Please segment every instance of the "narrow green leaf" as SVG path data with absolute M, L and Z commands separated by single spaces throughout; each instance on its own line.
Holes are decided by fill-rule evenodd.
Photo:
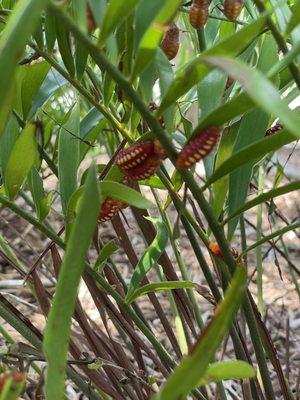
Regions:
M 43 181 L 38 172 L 36 168 L 33 167 L 29 173 L 28 176 L 28 185 L 30 189 L 32 195 L 33 203 L 34 201 L 37 217 L 40 221 L 40 202 L 45 196 L 44 188 L 43 185 Z
M 178 400 L 192 391 L 197 385 L 200 379 L 204 377 L 210 362 L 213 358 L 216 351 L 220 345 L 225 334 L 228 331 L 244 297 L 247 279 L 247 274 L 244 268 L 238 266 L 231 283 L 225 294 L 224 300 L 217 306 L 215 313 L 211 321 L 201 335 L 191 354 L 179 364 L 163 386 L 158 397 L 161 400 Z
M 283 146 L 292 142 L 295 140 L 294 136 L 285 130 L 283 130 L 273 136 L 267 137 L 252 144 L 244 148 L 230 157 L 228 160 L 224 161 L 208 180 L 204 187 L 205 188 L 209 187 L 213 183 L 227 174 L 233 171 L 242 165 L 252 161 L 253 160 L 258 160 L 269 152 L 275 151 Z
M 11 112 L 15 98 L 16 87 L 16 83 L 13 81 L 11 85 L 11 86 L 6 93 L 6 96 L 2 96 L 3 98 L 5 97 L 5 103 L 1 105 L 1 98 L 0 101 L 0 138 L 5 128 Z
M 295 138 L 300 138 L 299 125 L 300 127 L 300 117 L 293 111 L 289 108 L 287 102 L 283 99 L 281 99 L 279 93 L 271 82 L 259 71 L 251 68 L 240 61 L 225 57 L 206 57 L 202 60 L 210 65 L 211 65 L 220 69 L 240 82 L 251 99 L 263 110 L 270 114 L 278 117 L 287 130 L 294 134 Z
M 135 42 L 135 48 L 138 48 L 141 39 L 149 27 L 160 10 L 164 4 L 168 0 L 151 0 L 153 1 L 145 0 L 141 0 L 136 9 L 135 16 L 135 26 L 134 30 Z
M 290 19 L 286 28 L 285 34 L 288 35 L 292 32 L 295 27 L 300 23 L 300 0 L 298 0 L 294 6 L 292 10 L 292 14 Z
M 24 181 L 35 162 L 38 157 L 37 145 L 36 138 L 36 125 L 32 124 L 27 124 L 15 143 L 9 158 L 6 169 L 5 182 L 6 191 L 9 199 L 13 200 L 17 194 Z
M 207 50 L 190 62 L 177 73 L 173 82 L 166 95 L 163 99 L 158 113 L 160 114 L 179 98 L 186 93 L 196 84 L 200 81 L 211 71 L 212 67 L 207 65 L 203 65 L 203 59 L 209 56 L 218 55 L 226 55 L 234 57 L 240 54 L 263 30 L 265 26 L 265 16 L 261 16 L 252 23 L 244 27 L 232 35 L 226 38 L 213 47 Z
M 128 305 L 129 304 L 136 300 L 136 299 L 149 293 L 160 291 L 167 291 L 177 289 L 192 288 L 190 289 L 195 288 L 195 284 L 191 282 L 187 281 L 167 281 L 165 282 L 151 283 L 143 286 L 133 292 L 130 296 L 126 297 L 126 301 Z
M 36 63 L 20 67 L 19 72 L 21 76 L 21 96 L 23 115 L 23 119 L 27 120 L 26 119 L 31 108 L 33 104 L 35 97 L 39 90 L 48 72 L 49 72 L 50 66 L 47 62 L 39 62 Z
M 11 154 L 11 152 L 19 136 L 20 130 L 19 124 L 14 116 L 11 116 L 7 124 L 2 136 L 0 138 L 0 165 L 2 178 L 5 184 L 6 167 Z
M 165 25 L 169 23 L 182 3 L 181 0 L 167 0 L 162 7 L 151 25 L 147 30 L 140 41 L 134 66 L 132 75 L 132 79 L 138 76 L 147 66 L 153 58 L 157 48 L 161 40 L 165 30 Z
M 81 275 L 84 269 L 84 264 L 97 222 L 97 218 L 100 204 L 99 197 L 99 191 L 94 167 L 91 168 L 87 178 L 81 202 L 79 207 L 78 216 L 73 227 L 62 264 L 58 279 L 55 296 L 48 317 L 44 339 L 44 351 L 48 364 L 47 368 L 46 391 L 47 398 L 52 399 L 61 400 L 65 399 L 64 391 L 66 363 L 69 341 L 71 330 L 71 322 Z
M 48 215 L 50 211 L 53 200 L 53 192 L 49 192 L 49 193 L 39 200 L 39 217 L 40 221 L 43 221 Z
M 239 128 L 239 124 L 234 124 L 236 125 L 230 126 L 223 131 L 219 147 L 217 152 L 215 164 L 215 169 L 218 169 L 219 166 L 231 156 L 234 144 Z M 221 211 L 224 205 L 225 199 L 228 191 L 229 181 L 229 177 L 225 176 L 213 184 L 214 201 L 213 208 L 216 216 L 219 217 Z
M 126 296 L 126 302 L 131 297 L 133 293 L 137 288 L 143 278 L 151 268 L 155 266 L 158 260 L 165 249 L 168 241 L 168 230 L 165 224 L 161 219 L 157 218 L 148 218 L 151 222 L 155 224 L 157 231 L 156 236 L 139 261 L 135 269 L 129 285 L 128 290 Z
M 99 185 L 103 194 L 103 195 L 117 199 L 129 204 L 135 207 L 144 209 L 153 208 L 153 204 L 137 191 L 127 186 L 120 183 L 107 180 L 105 180 L 101 182 L 100 181 Z
M 0 37 L 0 93 L 4 94 L 9 94 L 9 99 L 13 97 L 12 84 L 18 60 L 30 36 L 36 29 L 40 19 L 40 15 L 43 10 L 50 2 L 50 0 L 19 0 L 9 18 L 7 24 Z M 3 108 L 6 109 L 13 104 L 8 101 L 7 96 L 2 95 L 0 98 L 0 136 L 3 128 L 2 124 Z
M 296 181 L 281 187 L 273 189 L 254 198 L 235 211 L 235 212 L 229 215 L 223 222 L 223 224 L 225 224 L 230 220 L 235 217 L 256 206 L 265 202 L 272 199 L 291 192 L 296 191 L 300 189 L 300 181 Z
M 88 52 L 85 47 L 84 47 L 78 42 L 76 42 L 76 52 L 75 59 L 76 71 L 76 75 L 79 80 L 81 79 L 84 73 L 86 66 L 88 58 Z
M 108 37 L 133 11 L 136 6 L 140 0 L 111 0 L 106 10 L 102 26 L 101 33 L 101 43 L 103 44 Z
M 75 70 L 74 57 L 72 53 L 71 41 L 70 32 L 63 26 L 59 20 L 57 20 L 56 23 L 56 33 L 58 46 L 61 57 L 66 68 L 70 75 L 73 76 L 75 75 Z
M 53 49 L 55 44 L 56 38 L 56 25 L 55 18 L 51 12 L 46 11 L 45 16 L 45 26 L 44 24 L 45 31 L 45 35 L 47 48 L 50 53 Z
M 205 373 L 204 377 L 198 382 L 197 386 L 203 386 L 212 382 L 220 382 L 224 380 L 243 379 L 247 379 L 255 377 L 255 371 L 253 367 L 247 363 L 239 360 L 234 361 L 226 361 L 210 364 Z
M 88 2 L 93 12 L 94 17 L 98 27 L 101 27 L 102 26 L 105 15 L 105 11 L 107 7 L 107 3 L 106 0 L 88 0 Z
M 66 123 L 61 129 L 59 134 L 58 153 L 59 183 L 60 193 L 61 195 L 63 212 L 66 213 L 69 200 L 71 196 L 77 187 L 77 172 L 79 161 L 79 152 L 80 146 L 79 133 L 80 129 L 79 110 L 79 106 L 75 105 Z
M 102 249 L 101 249 L 96 261 L 94 268 L 100 273 L 105 263 L 109 257 L 111 257 L 112 254 L 118 250 L 118 248 L 114 239 L 104 245 Z

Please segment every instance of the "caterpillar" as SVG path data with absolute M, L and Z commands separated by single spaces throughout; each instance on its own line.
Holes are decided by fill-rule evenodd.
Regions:
M 193 2 L 190 9 L 189 16 L 190 24 L 196 29 L 203 28 L 206 23 L 208 19 L 209 15 L 209 10 L 210 0 L 193 0 Z
M 161 145 L 159 142 L 147 141 L 142 142 L 138 142 L 126 149 L 122 149 L 119 153 L 116 159 L 116 163 L 120 169 L 128 179 L 137 180 L 147 179 L 156 173 L 159 167 L 161 161 L 165 156 Z
M 243 0 L 225 0 L 224 5 L 224 15 L 228 18 L 226 19 L 232 20 L 236 19 L 240 13 L 243 5 Z
M 199 133 L 198 133 L 196 137 L 189 141 L 181 151 L 178 156 L 176 162 L 176 168 L 180 169 L 184 169 L 192 167 L 195 163 L 206 157 L 213 149 L 216 145 L 219 137 L 220 132 L 220 128 L 212 126 L 205 129 Z
M 179 42 L 179 29 L 175 23 L 172 23 L 168 28 L 162 41 L 161 46 L 162 51 L 163 51 L 168 59 L 171 60 L 175 58 L 178 52 L 180 43 Z

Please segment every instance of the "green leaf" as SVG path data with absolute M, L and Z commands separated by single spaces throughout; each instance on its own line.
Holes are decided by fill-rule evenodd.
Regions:
M 177 73 L 173 82 L 166 95 L 163 99 L 158 113 L 160 114 L 179 98 L 190 90 L 195 85 L 200 81 L 211 71 L 212 67 L 207 65 L 203 65 L 203 59 L 209 56 L 216 55 L 228 55 L 234 57 L 240 54 L 263 30 L 265 26 L 266 20 L 266 16 L 261 16 L 252 23 L 244 27 L 232 35 L 226 38 L 213 47 L 205 51 L 190 62 Z
M 127 304 L 129 304 L 136 300 L 136 299 L 149 293 L 160 291 L 166 291 L 177 289 L 192 288 L 190 289 L 195 288 L 195 284 L 191 282 L 187 281 L 169 281 L 165 282 L 151 283 L 143 286 L 133 292 L 130 296 L 126 296 L 126 300 Z
M 15 117 L 11 116 L 7 124 L 2 136 L 0 138 L 0 162 L 1 172 L 2 178 L 5 184 L 6 167 L 13 148 L 19 136 L 20 128 L 18 123 Z
M 290 19 L 286 28 L 285 34 L 286 36 L 290 34 L 293 30 L 300 22 L 300 0 L 298 0 L 294 6 L 292 10 L 292 14 Z
M 84 264 L 97 222 L 100 202 L 99 195 L 99 190 L 94 167 L 91 167 L 86 182 L 81 202 L 79 207 L 78 216 L 72 229 L 63 260 L 57 283 L 55 296 L 49 313 L 45 331 L 44 342 L 44 351 L 47 361 L 47 368 L 46 391 L 47 398 L 52 399 L 61 400 L 65 399 L 64 393 L 66 364 L 71 328 L 71 322 L 77 296 L 77 292 L 81 276 L 84 269 Z
M 44 80 L 50 69 L 50 65 L 46 62 L 39 62 L 36 63 L 20 67 L 19 71 L 21 79 L 21 99 L 22 103 L 23 119 L 27 120 L 26 119 L 31 108 L 33 104 L 35 97 L 39 90 Z
M 300 133 L 299 129 L 300 121 L 300 117 L 293 111 L 289 108 L 287 103 L 284 99 L 282 100 L 279 93 L 271 82 L 259 71 L 251 68 L 240 61 L 225 57 L 205 57 L 203 61 L 222 70 L 240 82 L 247 93 L 254 103 L 269 114 L 278 117 L 287 130 L 294 134 L 295 138 L 300 138 Z
M 165 0 L 163 5 L 150 27 L 147 30 L 140 41 L 135 63 L 133 68 L 132 79 L 138 76 L 147 66 L 153 59 L 154 55 L 159 44 L 161 40 L 165 30 L 165 25 L 169 23 L 182 3 L 181 0 Z
M 79 133 L 80 129 L 79 106 L 76 104 L 71 113 L 67 121 L 61 129 L 59 134 L 58 153 L 59 182 L 60 194 L 61 195 L 63 212 L 66 213 L 70 197 L 77 188 L 77 172 L 79 161 L 79 152 L 80 146 Z
M 13 200 L 17 194 L 24 181 L 35 162 L 38 157 L 37 145 L 36 138 L 36 125 L 32 124 L 27 124 L 22 132 L 16 141 L 9 158 L 6 169 L 5 180 L 5 185 L 7 194 L 9 199 Z
M 53 49 L 55 44 L 56 38 L 56 25 L 55 18 L 51 12 L 46 11 L 45 16 L 45 22 L 44 26 L 45 30 L 45 35 L 47 48 L 50 53 Z
M 215 164 L 215 169 L 218 169 L 219 166 L 231 156 L 234 144 L 239 128 L 239 124 L 237 124 L 228 127 L 223 131 L 219 147 L 217 152 Z M 213 208 L 216 216 L 219 217 L 221 211 L 224 205 L 225 199 L 227 194 L 229 183 L 229 177 L 225 176 L 213 184 L 214 201 Z
M 71 40 L 70 33 L 66 28 L 66 27 L 61 24 L 61 21 L 57 20 L 56 21 L 56 33 L 58 46 L 61 57 L 64 64 L 67 70 L 71 76 L 75 76 L 75 70 L 74 57 L 72 53 Z
M 256 206 L 274 198 L 300 189 L 300 181 L 296 181 L 281 187 L 273 189 L 267 192 L 257 196 L 253 199 L 243 205 L 243 206 L 236 210 L 226 218 L 223 222 L 223 224 L 225 224 L 230 220 L 235 217 Z
M 49 192 L 46 196 L 39 200 L 39 217 L 40 221 L 43 221 L 48 215 L 50 211 L 53 200 L 53 192 Z
M 210 362 L 213 358 L 217 349 L 220 345 L 225 334 L 229 329 L 244 297 L 247 280 L 247 275 L 246 270 L 242 267 L 237 267 L 231 283 L 225 294 L 224 300 L 216 307 L 215 313 L 211 321 L 203 331 L 191 354 L 178 365 L 163 386 L 158 397 L 160 400 L 177 400 L 189 394 L 197 385 L 200 379 L 204 377 Z
M 1 96 L 5 98 L 5 102 L 2 106 L 1 104 L 1 98 L 0 101 L 0 139 L 5 128 L 11 112 L 15 98 L 16 86 L 17 86 L 15 81 L 12 81 L 11 87 L 10 87 L 6 93 L 6 96 Z
M 47 216 L 50 211 L 50 209 L 52 202 L 53 192 L 49 192 L 46 196 L 43 185 L 43 181 L 38 172 L 36 168 L 32 168 L 28 176 L 28 185 L 30 189 L 34 203 L 36 211 L 37 217 L 39 221 L 43 221 Z
M 75 59 L 76 69 L 76 73 L 77 79 L 81 79 L 84 73 L 86 66 L 88 58 L 88 52 L 84 46 L 83 46 L 78 42 L 76 42 L 76 52 Z
M 174 74 L 173 69 L 171 64 L 161 49 L 159 48 L 156 53 L 155 61 L 158 77 L 159 75 L 159 84 L 161 95 L 164 96 L 167 92 L 167 91 L 171 84 L 174 78 Z M 175 129 L 174 124 L 175 126 L 174 110 L 175 106 L 171 106 L 173 107 L 169 107 L 163 115 L 164 120 L 166 128 L 169 132 L 173 132 Z
M 110 258 L 113 253 L 118 250 L 118 248 L 114 239 L 104 245 L 102 249 L 101 249 L 96 261 L 94 267 L 98 272 L 99 273 L 101 272 L 104 265 L 108 258 Z
M 111 197 L 129 204 L 135 207 L 144 209 L 153 208 L 154 206 L 153 204 L 137 191 L 127 186 L 120 183 L 107 180 L 105 180 L 101 182 L 100 181 L 99 185 L 104 196 Z
M 105 13 L 101 31 L 101 43 L 103 44 L 108 37 L 133 11 L 136 6 L 140 0 L 111 0 L 107 8 Z
M 168 230 L 165 224 L 161 219 L 157 218 L 146 218 L 156 225 L 157 232 L 153 242 L 149 245 L 147 249 L 139 261 L 135 269 L 129 285 L 126 297 L 127 302 L 137 288 L 143 278 L 151 268 L 155 266 L 162 253 L 163 253 L 167 245 L 168 239 Z
M 9 111 L 12 104 L 13 93 L 12 84 L 18 60 L 23 51 L 27 41 L 38 25 L 40 19 L 40 15 L 43 10 L 50 2 L 50 0 L 42 0 L 38 1 L 34 0 L 19 0 L 9 18 L 7 24 L 0 37 L 0 93 L 7 95 L 0 96 L 0 136 L 4 127 L 2 119 L 5 114 Z
M 88 2 L 93 12 L 94 17 L 98 27 L 101 27 L 102 24 L 104 19 L 105 13 L 106 7 L 107 9 L 107 4 L 106 0 L 88 0 Z
M 247 363 L 239 360 L 233 361 L 226 361 L 210 364 L 208 368 L 205 373 L 204 377 L 198 382 L 197 387 L 203 386 L 212 382 L 220 382 L 224 380 L 243 379 L 247 379 L 255 377 L 255 371 L 253 367 Z
M 275 151 L 283 146 L 292 142 L 296 139 L 294 136 L 285 130 L 282 130 L 273 136 L 267 137 L 252 144 L 244 148 L 230 157 L 228 160 L 224 161 L 208 180 L 204 187 L 205 188 L 209 187 L 212 183 L 238 168 L 242 165 L 252 161 L 253 160 L 258 160 L 269 152 Z
M 135 26 L 134 30 L 135 42 L 135 48 L 137 48 L 141 39 L 153 21 L 157 14 L 164 4 L 166 0 L 151 0 L 153 1 L 145 0 L 141 0 L 138 5 L 136 9 L 135 16 Z

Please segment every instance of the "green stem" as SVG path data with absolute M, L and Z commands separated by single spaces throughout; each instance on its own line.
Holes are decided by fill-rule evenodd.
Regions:
M 206 49 L 206 45 L 205 32 L 204 28 L 199 28 L 201 29 L 197 29 L 197 34 L 198 40 L 200 51 L 200 52 L 204 52 Z
M 257 278 L 257 286 L 258 308 L 262 316 L 264 313 L 263 290 L 263 269 L 262 254 L 262 250 L 261 246 L 257 246 L 256 251 Z M 258 242 L 262 236 L 263 206 L 262 202 L 257 209 L 257 217 L 256 234 L 256 238 Z M 258 190 L 258 196 L 263 192 L 264 178 L 264 168 L 262 165 L 259 167 Z
M 240 260 L 246 253 L 247 253 L 261 245 L 276 237 L 281 236 L 286 233 L 290 231 L 295 230 L 300 228 L 300 222 L 299 222 L 292 224 L 284 227 L 284 228 L 278 230 L 267 236 L 264 236 L 263 238 L 247 248 L 239 257 Z
M 170 240 L 173 251 L 183 279 L 189 282 L 190 278 L 187 270 L 183 259 L 178 249 L 178 245 L 177 240 Z M 204 325 L 201 315 L 193 290 L 187 289 L 187 293 L 193 306 L 194 311 L 195 315 L 198 325 L 201 330 L 203 329 Z M 169 237 L 172 238 L 172 230 L 170 220 L 168 214 L 163 209 L 161 205 L 156 191 L 152 190 L 154 196 L 156 200 L 160 213 L 162 216 L 167 227 L 169 233 Z

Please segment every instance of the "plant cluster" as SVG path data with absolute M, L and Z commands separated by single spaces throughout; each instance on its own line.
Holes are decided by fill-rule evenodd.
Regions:
M 299 139 L 300 115 L 291 105 L 300 97 L 300 1 L 224 0 L 0 0 L 0 213 L 13 213 L 44 238 L 44 249 L 31 264 L 0 230 L 0 257 L 22 278 L 45 320 L 45 329 L 35 325 L 23 312 L 24 306 L 0 292 L 0 331 L 6 344 L 1 356 L 0 400 L 13 400 L 26 395 L 29 381 L 36 399 L 60 400 L 72 398 L 68 388 L 88 399 L 145 400 L 207 399 L 296 400 L 297 383 L 288 380 L 273 340 L 264 320 L 264 252 L 267 246 L 281 256 L 279 270 L 299 294 L 299 269 L 292 260 L 284 236 L 287 232 L 299 241 L 299 218 L 290 219 L 275 205 L 278 197 L 299 191 L 300 181 L 288 179 L 276 153 Z M 181 250 L 183 236 L 187 240 L 198 266 L 196 283 Z M 98 318 L 91 318 L 78 292 L 82 283 L 87 289 Z M 131 240 L 131 223 L 144 241 L 144 253 L 139 255 Z M 116 253 L 122 250 L 131 275 L 125 279 L 115 260 Z M 146 300 L 160 326 L 160 338 L 142 308 Z M 230 341 L 235 355 L 224 361 L 219 352 Z M 200 304 L 203 300 L 211 306 L 209 322 L 204 319 Z M 248 223 L 254 225 L 257 240 L 250 242 L 245 230 Z M 272 233 L 265 232 L 263 223 L 268 218 Z M 103 237 L 104 228 L 114 235 L 110 241 Z M 8 325 L 25 340 L 17 342 Z M 233 398 L 228 382 L 235 382 L 236 394 Z M 247 217 L 256 210 L 254 222 Z

